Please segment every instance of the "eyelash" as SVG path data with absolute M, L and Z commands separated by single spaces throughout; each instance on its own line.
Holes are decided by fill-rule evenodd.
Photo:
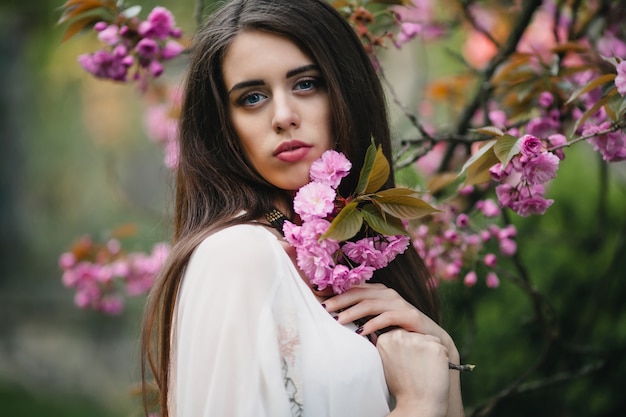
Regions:
M 320 80 L 315 78 L 308 78 L 300 80 L 297 84 L 296 82 L 296 87 L 299 86 L 304 83 L 308 83 L 312 85 L 308 88 L 304 88 L 303 90 L 311 90 L 319 86 L 320 82 Z
M 297 91 L 304 91 L 306 92 L 311 91 L 319 87 L 323 83 L 320 79 L 312 77 L 304 79 L 298 81 L 295 85 L 294 89 Z M 237 105 L 244 107 L 250 107 L 260 102 L 263 98 L 259 98 L 259 99 L 253 103 L 248 102 L 249 99 L 255 97 L 267 97 L 266 95 L 258 92 L 251 92 L 243 95 L 237 100 Z M 309 87 L 301 87 L 303 83 L 309 84 Z

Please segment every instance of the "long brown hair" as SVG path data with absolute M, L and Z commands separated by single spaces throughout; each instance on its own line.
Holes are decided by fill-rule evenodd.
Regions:
M 247 160 L 229 118 L 226 93 L 222 73 L 223 59 L 235 37 L 244 31 L 260 30 L 286 37 L 299 46 L 319 67 L 328 91 L 331 113 L 331 126 L 336 138 L 335 149 L 344 153 L 353 163 L 352 174 L 341 182 L 340 193 L 347 196 L 354 188 L 371 138 L 381 145 L 386 156 L 391 158 L 391 142 L 384 96 L 380 82 L 370 60 L 353 30 L 343 17 L 324 0 L 233 0 L 217 10 L 195 36 L 185 83 L 185 91 L 180 122 L 180 154 L 177 175 L 173 246 L 172 252 L 148 298 L 144 318 L 142 338 L 142 376 L 145 402 L 147 390 L 148 367 L 157 384 L 160 394 L 161 416 L 168 417 L 168 393 L 170 389 L 171 332 L 177 294 L 186 265 L 193 251 L 206 236 L 220 228 L 257 219 L 270 210 L 277 200 L 282 200 L 287 207 L 291 206 L 290 195 L 263 180 Z M 428 285 L 428 273 L 421 259 L 414 250 L 409 250 L 373 278 L 393 288 L 404 298 L 433 319 L 438 320 L 438 300 Z M 386 186 L 393 186 L 393 174 Z

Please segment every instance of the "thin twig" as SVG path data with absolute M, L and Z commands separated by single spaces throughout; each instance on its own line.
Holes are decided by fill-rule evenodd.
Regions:
M 604 130 L 579 137 L 560 145 L 555 146 L 548 149 L 548 151 L 555 151 L 564 148 L 569 147 L 579 142 L 587 140 L 595 137 L 604 135 L 612 133 L 622 129 L 626 128 L 626 119 L 622 119 L 612 124 L 612 126 Z
M 470 10 L 471 5 L 475 2 L 472 1 L 460 1 L 461 8 L 465 17 L 475 30 L 482 34 L 486 37 L 499 49 L 501 45 L 499 43 L 491 34 L 489 31 L 480 25 L 478 23 L 475 18 L 472 14 Z
M 474 96 L 469 102 L 459 117 L 459 122 L 455 130 L 458 134 L 462 134 L 469 128 L 472 117 L 481 106 L 483 102 L 487 100 L 492 88 L 490 81 L 498 66 L 514 53 L 523 34 L 530 23 L 535 11 L 542 5 L 542 0 L 530 0 L 524 2 L 524 6 L 509 36 L 504 44 L 499 48 L 498 52 L 490 61 L 482 72 L 478 82 L 478 88 Z M 441 164 L 438 171 L 446 171 L 454 153 L 455 146 L 453 145 L 448 147 Z
M 387 87 L 389 92 L 393 99 L 395 104 L 400 108 L 411 123 L 415 126 L 422 136 L 426 138 L 431 139 L 430 135 L 425 129 L 422 124 L 414 113 L 410 112 L 406 106 L 402 103 L 392 85 L 386 76 L 382 66 L 379 66 L 379 73 L 381 79 Z
M 198 28 L 201 27 L 203 19 L 203 11 L 205 6 L 203 0 L 196 0 L 194 14 L 195 21 Z

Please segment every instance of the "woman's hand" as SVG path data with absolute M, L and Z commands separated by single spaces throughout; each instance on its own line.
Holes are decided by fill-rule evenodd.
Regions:
M 332 296 L 324 301 L 324 305 L 327 311 L 331 313 L 337 312 L 337 320 L 343 324 L 365 318 L 372 317 L 358 330 L 361 335 L 371 335 L 380 330 L 390 327 L 398 327 L 410 333 L 416 333 L 420 336 L 428 337 L 432 340 L 436 340 L 446 351 L 447 361 L 439 371 L 448 373 L 448 416 L 463 416 L 463 411 L 460 387 L 460 372 L 455 370 L 448 370 L 448 362 L 459 363 L 459 354 L 454 342 L 447 332 L 426 315 L 405 300 L 394 290 L 389 288 L 382 284 L 363 284 L 352 288 L 343 294 Z M 399 366 L 412 366 L 412 361 L 416 358 L 412 356 L 409 360 L 411 365 L 407 363 Z M 377 344 L 381 342 L 373 340 Z M 394 345 L 400 343 L 396 341 Z
M 377 348 L 382 359 L 386 381 L 390 392 L 396 400 L 396 406 L 390 416 L 408 416 L 443 417 L 447 415 L 450 392 L 450 375 L 448 369 L 448 352 L 439 339 L 433 336 L 410 332 L 400 329 L 395 329 L 381 335 L 378 339 Z
M 362 327 L 360 334 L 368 335 L 389 327 L 399 327 L 407 331 L 431 335 L 440 339 L 448 349 L 453 357 L 456 352 L 456 347 L 448 334 L 430 318 L 406 301 L 394 290 L 389 288 L 382 284 L 363 284 L 352 288 L 343 294 L 333 296 L 324 301 L 325 309 L 331 313 L 337 312 L 337 320 L 343 324 L 372 316 Z

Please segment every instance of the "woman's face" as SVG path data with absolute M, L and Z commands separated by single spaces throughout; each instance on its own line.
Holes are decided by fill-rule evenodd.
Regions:
M 286 38 L 260 31 L 252 31 L 239 34 L 226 53 L 222 70 L 228 96 L 230 119 L 248 158 L 263 178 L 276 187 L 287 190 L 296 190 L 309 182 L 309 169 L 312 163 L 331 147 L 334 141 L 331 134 L 330 107 L 325 83 L 315 62 L 295 44 Z

